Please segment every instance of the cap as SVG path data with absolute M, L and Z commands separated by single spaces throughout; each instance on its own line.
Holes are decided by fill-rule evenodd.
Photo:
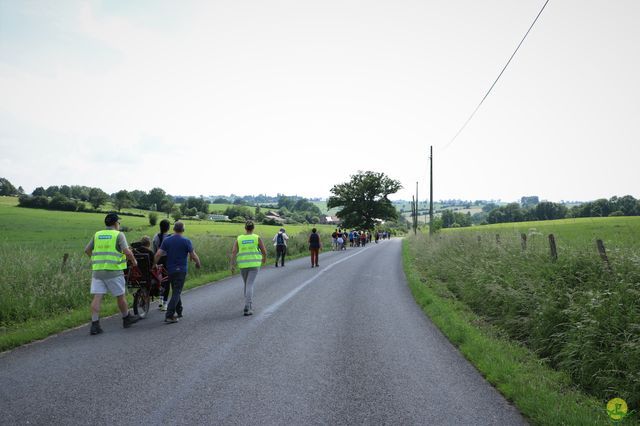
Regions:
M 280 228 L 280 232 L 285 233 L 286 232 L 284 228 Z
M 174 232 L 184 232 L 184 225 L 182 222 L 178 221 L 176 223 L 175 221 L 173 228 Z
M 115 213 L 111 213 L 107 214 L 104 220 L 105 225 L 108 226 L 112 226 L 115 224 L 120 220 L 119 216 Z

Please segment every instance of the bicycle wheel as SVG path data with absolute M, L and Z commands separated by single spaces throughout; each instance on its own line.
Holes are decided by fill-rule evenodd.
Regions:
M 133 306 L 134 314 L 138 315 L 141 318 L 145 318 L 149 312 L 150 306 L 150 298 L 149 289 L 145 287 L 141 287 L 134 295 Z

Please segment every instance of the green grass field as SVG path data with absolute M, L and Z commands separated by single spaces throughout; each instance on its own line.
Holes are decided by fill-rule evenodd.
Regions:
M 0 245 L 17 245 L 29 247 L 35 247 L 53 240 L 60 249 L 81 250 L 93 235 L 97 229 L 103 226 L 104 214 L 92 213 L 61 212 L 17 207 L 17 197 L 0 197 Z M 187 235 L 233 236 L 243 232 L 243 224 L 206 221 L 196 221 L 186 220 L 185 225 Z M 157 227 L 150 227 L 147 217 L 139 217 L 123 216 L 121 220 L 122 225 L 131 229 L 126 234 L 129 241 L 135 241 L 144 235 L 152 236 L 158 231 Z M 256 232 L 270 238 L 277 233 L 280 226 L 268 225 L 257 225 Z M 288 233 L 292 235 L 310 230 L 314 225 L 284 225 Z M 329 232 L 333 230 L 331 226 L 315 225 L 320 232 Z M 167 216 L 159 213 L 159 220 Z
M 568 248 L 581 249 L 595 243 L 595 239 L 602 239 L 606 246 L 616 247 L 639 248 L 638 243 L 640 236 L 640 217 L 609 217 L 605 218 L 578 218 L 549 221 L 540 221 L 508 223 L 452 229 L 446 229 L 442 230 L 443 235 L 468 233 L 477 234 L 499 234 L 519 239 L 522 232 L 534 237 L 541 236 L 545 238 L 551 233 L 556 234 L 559 245 L 563 245 Z
M 443 230 L 432 237 L 420 234 L 407 240 L 409 267 L 421 282 L 413 292 L 424 292 L 443 303 L 455 302 L 458 309 L 465 309 L 477 316 L 476 324 L 488 324 L 498 338 L 505 339 L 527 348 L 548 366 L 563 373 L 584 392 L 604 402 L 613 397 L 623 397 L 632 409 L 638 410 L 640 400 L 640 217 L 614 217 L 503 224 Z M 596 248 L 596 239 L 602 239 L 607 250 L 608 265 L 601 259 Z M 557 242 L 558 259 L 551 259 L 548 236 L 552 232 Z M 522 249 L 521 236 L 523 232 L 527 237 L 526 249 Z M 524 394 L 522 404 L 537 404 Z M 459 331 L 452 330 L 454 342 Z M 540 412 L 545 407 L 535 407 Z M 485 366 L 490 372 L 493 366 Z
M 317 206 L 324 215 L 331 216 L 335 216 L 335 215 L 339 209 L 340 208 L 336 208 L 328 209 L 326 201 L 313 201 L 312 203 Z
M 72 323 L 76 324 L 88 315 L 90 271 L 90 262 L 83 249 L 95 232 L 104 227 L 104 214 L 49 211 L 17 207 L 17 199 L 13 197 L 0 197 L 0 268 L 1 273 L 0 292 L 0 350 L 46 335 Z M 193 286 L 196 282 L 202 284 L 212 280 L 228 270 L 229 255 L 233 241 L 232 237 L 244 232 L 243 224 L 206 221 L 185 221 L 185 235 L 191 239 L 203 263 L 203 269 L 190 271 L 188 286 Z M 157 226 L 151 228 L 146 217 L 123 216 L 120 223 L 130 229 L 125 234 L 129 243 L 137 241 L 144 235 L 153 236 L 158 230 Z M 293 257 L 307 254 L 306 239 L 312 225 L 284 225 L 291 239 L 289 245 L 289 255 Z M 271 240 L 281 226 L 256 225 L 256 233 L 263 237 L 271 260 L 275 251 Z M 319 232 L 328 245 L 333 227 L 317 225 Z M 10 337 L 25 327 L 35 328 L 37 332 L 17 338 Z M 69 254 L 63 271 L 62 264 L 64 254 Z M 73 322 L 58 320 L 64 317 L 76 318 Z M 39 324 L 52 323 L 44 330 Z M 87 313 L 78 315 L 77 309 Z
M 234 205 L 232 204 L 209 204 L 209 213 L 214 214 L 224 214 L 225 210 L 229 207 L 234 207 Z M 245 206 L 248 208 L 254 211 L 255 213 L 255 207 L 251 206 Z

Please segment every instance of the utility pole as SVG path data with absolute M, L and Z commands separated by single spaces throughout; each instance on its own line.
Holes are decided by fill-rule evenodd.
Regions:
M 412 196 L 411 208 L 412 210 L 412 227 L 414 231 L 414 236 L 417 232 L 417 214 L 415 196 Z
M 433 148 L 434 147 L 430 146 L 430 196 L 429 219 L 429 234 L 432 235 L 433 233 L 433 219 L 434 221 L 433 214 Z

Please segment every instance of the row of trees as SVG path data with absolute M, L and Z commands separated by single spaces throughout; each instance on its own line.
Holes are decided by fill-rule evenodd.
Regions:
M 518 203 L 512 203 L 495 208 L 488 213 L 486 222 L 490 224 L 498 223 L 543 220 L 548 220 L 561 219 L 567 217 L 568 208 L 561 204 L 550 202 L 542 202 L 529 208 L 523 207 Z
M 640 201 L 629 194 L 621 197 L 615 196 L 609 199 L 600 199 L 575 206 L 570 209 L 569 214 L 573 217 L 595 217 L 618 216 L 636 216 L 640 215 Z
M 278 223 L 268 218 L 264 211 L 266 209 L 271 209 L 277 212 L 280 217 L 287 223 L 302 223 L 315 224 L 319 223 L 322 212 L 317 206 L 307 199 L 295 196 L 278 195 L 277 205 L 271 206 L 256 206 L 255 208 L 244 205 L 244 202 L 238 203 L 239 198 L 235 200 L 234 204 L 226 208 L 224 212 L 231 220 L 239 221 L 249 219 L 268 224 L 276 224 Z
M 60 186 L 38 187 L 30 195 L 22 194 L 19 199 L 19 205 L 24 207 L 45 208 L 56 210 L 77 211 L 89 211 L 85 203 L 87 203 L 96 211 L 102 206 L 111 201 L 114 209 L 120 212 L 125 208 L 132 207 L 144 210 L 151 210 L 171 213 L 175 203 L 170 195 L 160 188 L 155 188 L 148 192 L 137 190 L 132 191 L 122 190 L 110 195 L 100 188 L 75 185 L 64 185 Z
M 590 202 L 585 203 L 569 208 L 562 204 L 545 201 L 540 202 L 534 205 L 526 204 L 523 206 L 517 203 L 511 203 L 504 206 L 497 207 L 488 212 L 486 222 L 490 224 L 495 223 L 561 219 L 566 218 L 589 217 L 628 216 L 636 216 L 640 215 L 640 201 L 629 195 L 621 197 L 615 196 L 609 199 L 600 199 Z
M 500 207 L 494 203 L 489 203 L 482 206 L 482 212 L 473 214 L 456 212 L 451 210 L 443 210 L 439 218 L 434 219 L 434 225 L 435 229 L 470 226 L 474 224 L 488 224 L 514 222 L 549 220 L 583 217 L 634 216 L 640 215 L 640 201 L 629 195 L 621 197 L 615 196 L 609 199 L 601 199 L 580 204 L 569 208 L 565 204 L 546 201 L 540 202 L 537 196 L 522 197 L 521 203 L 510 203 Z
M 99 188 L 75 185 L 69 185 L 42 187 L 37 187 L 30 195 L 22 194 L 6 179 L 0 177 L 0 185 L 1 195 L 20 195 L 19 206 L 26 207 L 68 211 L 98 211 L 100 207 L 110 202 L 114 209 L 121 213 L 124 208 L 133 208 L 163 212 L 177 220 L 182 218 L 193 217 L 206 218 L 209 212 L 209 202 L 203 197 L 173 197 L 160 188 L 154 188 L 148 192 L 137 190 L 132 191 L 122 190 L 112 194 L 108 194 Z M 232 219 L 242 220 L 251 219 L 262 222 L 266 218 L 260 206 L 254 207 L 248 206 L 249 200 L 270 200 L 274 201 L 273 209 L 278 211 L 283 219 L 290 223 L 318 223 L 322 214 L 319 208 L 308 200 L 300 197 L 290 197 L 279 194 L 277 198 L 264 195 L 239 197 L 233 195 L 233 204 L 224 213 Z M 221 203 L 231 203 L 230 199 L 220 197 L 214 202 Z

